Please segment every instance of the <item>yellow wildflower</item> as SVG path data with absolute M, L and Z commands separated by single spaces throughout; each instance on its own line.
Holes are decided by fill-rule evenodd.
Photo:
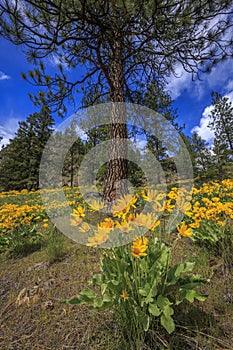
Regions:
M 146 213 L 148 214 L 139 213 L 132 222 L 134 226 L 142 226 L 147 228 L 150 230 L 152 230 L 160 224 L 160 223 L 158 220 L 158 216 L 151 213 Z
M 188 225 L 192 228 L 199 228 L 200 226 L 200 221 L 196 221 L 190 224 Z
M 124 221 L 125 219 L 127 214 L 130 210 L 132 206 L 134 208 L 136 207 L 135 204 L 137 200 L 137 197 L 130 194 L 124 196 L 123 197 L 118 199 L 117 203 L 114 205 L 113 206 L 113 215 L 118 217 L 120 218 L 121 216 Z
M 170 191 L 170 193 L 168 195 L 169 198 L 172 199 L 176 200 L 178 196 L 177 193 L 173 192 L 175 191 Z
M 171 204 L 171 199 L 170 199 L 166 201 L 165 204 L 165 210 L 169 212 L 170 213 L 172 213 L 174 207 L 175 206 Z
M 186 237 L 191 236 L 192 234 L 192 229 L 185 224 L 185 222 L 181 222 L 180 228 L 177 224 L 177 229 L 181 236 Z
M 124 289 L 121 295 L 120 295 L 123 299 L 125 301 L 129 299 L 129 297 L 125 289 Z
M 80 225 L 80 224 L 82 221 L 82 217 L 85 217 L 84 208 L 80 206 L 79 205 L 77 209 L 73 209 L 73 213 L 71 214 L 72 218 L 70 219 L 70 223 L 72 226 L 76 226 Z
M 148 247 L 148 242 L 146 237 L 138 237 L 133 241 L 132 250 L 132 256 L 137 257 L 135 258 L 140 258 L 142 256 L 147 256 L 147 253 L 145 253 Z
M 165 198 L 166 194 L 162 193 L 160 193 L 156 190 L 148 190 L 147 195 L 145 194 L 146 193 L 142 194 L 142 196 L 145 200 L 149 202 L 154 202 L 155 204 L 155 202 L 163 200 Z
M 110 218 L 106 218 L 104 221 L 99 223 L 98 228 L 108 229 L 110 230 L 114 229 L 114 221 Z
M 132 224 L 129 222 L 125 220 L 121 222 L 116 222 L 116 227 L 120 229 L 120 231 L 124 232 L 128 232 L 128 231 L 132 230 Z
M 74 217 L 70 219 L 70 222 L 71 226 L 76 226 L 80 225 L 83 220 L 82 219 L 82 218 L 77 216 L 73 214 L 70 215 Z
M 105 206 L 105 204 L 101 201 L 94 200 L 87 203 L 91 206 L 91 209 L 95 211 L 99 211 L 103 209 Z
M 222 226 L 223 228 L 226 224 L 226 222 L 224 221 L 219 220 L 218 222 L 217 220 L 218 225 Z
M 100 230 L 96 231 L 93 237 L 89 237 L 88 240 L 87 246 L 91 246 L 95 247 L 101 244 L 106 242 L 109 236 L 109 229 L 101 229 L 101 232 Z
M 78 208 L 73 210 L 73 215 L 80 217 L 85 217 L 85 215 L 84 208 L 82 206 L 78 206 Z
M 82 222 L 82 223 L 79 228 L 79 231 L 82 232 L 86 232 L 90 231 L 91 228 L 90 227 L 88 223 L 86 222 Z

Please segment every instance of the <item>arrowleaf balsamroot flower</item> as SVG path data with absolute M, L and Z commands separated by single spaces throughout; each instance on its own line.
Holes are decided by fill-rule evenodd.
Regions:
M 109 229 L 99 229 L 99 227 L 97 232 L 96 230 L 94 236 L 90 237 L 88 237 L 88 243 L 86 243 L 87 246 L 96 247 L 104 243 L 108 240 L 109 236 Z
M 185 223 L 186 222 L 181 222 L 180 228 L 178 225 L 177 228 L 177 229 L 181 236 L 186 237 L 187 237 L 191 236 L 193 232 L 192 233 L 192 228 L 188 227 Z
M 117 203 L 114 205 L 113 206 L 113 215 L 119 218 L 122 218 L 122 220 L 126 220 L 126 216 L 129 212 L 131 208 L 136 208 L 135 204 L 137 200 L 137 197 L 130 194 L 128 194 L 118 199 Z
M 146 237 L 138 237 L 133 241 L 132 250 L 132 256 L 137 257 L 135 258 L 140 258 L 142 256 L 147 256 L 147 253 L 145 253 L 148 247 L 148 241 Z
M 83 221 L 82 218 L 86 216 L 85 215 L 84 208 L 80 206 L 79 205 L 77 209 L 73 209 L 73 213 L 71 215 L 72 219 L 71 217 L 70 222 L 72 226 L 76 226 L 81 225 L 79 224 Z
M 125 289 L 124 289 L 121 295 L 121 296 L 125 302 L 128 298 L 129 300 L 129 297 Z
M 140 227 L 141 226 L 145 227 L 149 230 L 153 230 L 155 227 L 159 226 L 160 222 L 157 215 L 153 215 L 153 213 L 149 213 L 145 214 L 142 213 L 138 214 L 132 222 L 133 225 L 136 226 Z

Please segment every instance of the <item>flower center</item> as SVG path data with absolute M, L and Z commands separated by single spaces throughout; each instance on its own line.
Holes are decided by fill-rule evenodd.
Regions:
M 134 248 L 134 254 L 138 255 L 140 253 L 140 249 L 138 248 Z

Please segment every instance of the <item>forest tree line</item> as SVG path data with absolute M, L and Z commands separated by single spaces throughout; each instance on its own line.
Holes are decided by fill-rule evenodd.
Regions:
M 55 123 L 49 108 L 44 107 L 40 111 L 28 116 L 25 121 L 20 122 L 14 138 L 10 140 L 9 144 L 1 148 L 0 155 L 0 188 L 5 191 L 26 189 L 30 190 L 39 188 L 39 173 L 41 157 L 45 146 L 50 137 L 59 137 L 65 145 L 67 139 L 74 137 L 75 141 L 65 157 L 62 176 L 64 185 L 78 186 L 78 170 L 83 158 L 92 148 L 109 139 L 109 125 L 103 125 L 92 128 L 87 132 L 84 140 L 78 133 L 77 125 L 69 125 L 63 134 L 55 133 L 53 136 Z M 211 146 L 195 132 L 191 136 L 186 136 L 184 130 L 186 126 L 179 126 L 176 120 L 178 115 L 176 110 L 172 107 L 172 101 L 168 93 L 154 82 L 148 86 L 147 90 L 138 94 L 138 102 L 158 112 L 171 123 L 183 139 L 192 161 L 194 177 L 201 177 L 205 180 L 216 178 L 221 179 L 228 176 L 232 170 L 233 154 L 233 106 L 230 100 L 216 92 L 212 92 L 212 102 L 213 108 L 210 114 L 210 121 L 208 127 L 214 132 L 214 140 Z M 176 167 L 173 159 L 161 140 L 151 133 L 145 132 L 144 136 L 146 140 L 144 149 L 140 150 L 135 147 L 135 152 L 143 152 L 143 157 L 146 157 L 147 152 L 151 152 L 156 159 L 161 165 L 167 181 L 171 182 L 176 180 Z M 98 170 L 98 153 L 90 166 L 87 173 L 90 178 L 86 179 L 87 184 L 97 183 L 100 187 L 103 185 L 107 170 L 107 164 L 103 164 Z M 128 180 L 135 186 L 142 185 L 147 181 L 141 168 L 135 163 L 128 161 Z M 134 140 L 142 134 L 142 130 L 128 128 L 128 136 L 134 148 Z M 155 170 L 155 182 L 160 182 L 156 177 Z M 92 179 L 94 173 L 98 175 Z

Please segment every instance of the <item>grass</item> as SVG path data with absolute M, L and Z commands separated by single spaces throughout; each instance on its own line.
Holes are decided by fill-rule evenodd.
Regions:
M 0 254 L 0 347 L 4 350 L 22 349 L 27 350 L 32 349 L 32 343 L 34 350 L 63 350 L 67 349 L 90 350 L 128 350 L 126 339 L 116 321 L 115 316 L 112 312 L 89 310 L 84 306 L 66 306 L 62 301 L 78 293 L 81 289 L 85 288 L 90 277 L 99 270 L 99 258 L 101 251 L 97 249 L 93 249 L 74 243 L 59 233 L 56 238 L 52 236 L 39 250 L 25 256 L 13 257 L 6 253 Z M 222 257 L 213 257 L 208 255 L 208 251 L 196 246 L 188 238 L 180 241 L 176 251 L 175 259 L 186 255 L 196 261 L 196 271 L 209 280 L 203 291 L 209 295 L 205 303 L 197 302 L 193 306 L 187 303 L 182 308 L 176 318 L 177 329 L 170 337 L 154 323 L 154 331 L 148 334 L 142 350 L 168 349 L 173 350 L 187 349 L 224 350 L 231 349 L 233 338 L 233 304 L 228 302 L 226 298 L 226 285 L 228 289 L 228 293 L 232 293 L 233 287 L 232 279 L 224 274 Z M 26 288 L 25 292 L 21 297 L 21 304 L 17 303 L 20 293 Z
M 99 261 L 101 250 L 86 247 L 73 242 L 56 230 L 50 230 L 42 224 L 38 228 L 38 239 L 31 239 L 32 236 L 19 237 L 11 251 L 0 253 L 0 349 L 7 350 L 72 350 L 128 350 L 127 332 L 121 329 L 113 312 L 105 311 L 88 310 L 85 305 L 75 306 L 63 304 L 64 299 L 69 299 L 87 287 L 87 283 L 92 275 L 99 272 Z M 204 302 L 187 303 L 180 305 L 175 317 L 176 331 L 170 335 L 155 321 L 152 328 L 148 333 L 141 350 L 227 350 L 232 348 L 233 336 L 233 233 L 231 228 L 217 249 L 210 249 L 201 245 L 194 244 L 189 238 L 184 238 L 179 241 L 174 251 L 173 262 L 177 263 L 186 260 L 196 262 L 195 271 L 208 281 L 205 286 L 201 287 L 202 292 L 208 294 L 208 299 Z M 174 239 L 173 234 L 163 237 L 161 232 L 161 238 L 169 245 Z M 20 196 L 12 199 L 20 202 Z M 36 200 L 33 193 L 32 202 Z
M 67 241 L 64 236 L 59 231 L 55 229 L 49 234 L 46 250 L 47 256 L 49 263 L 54 263 L 59 261 L 63 259 L 69 251 L 69 249 L 67 249 Z

